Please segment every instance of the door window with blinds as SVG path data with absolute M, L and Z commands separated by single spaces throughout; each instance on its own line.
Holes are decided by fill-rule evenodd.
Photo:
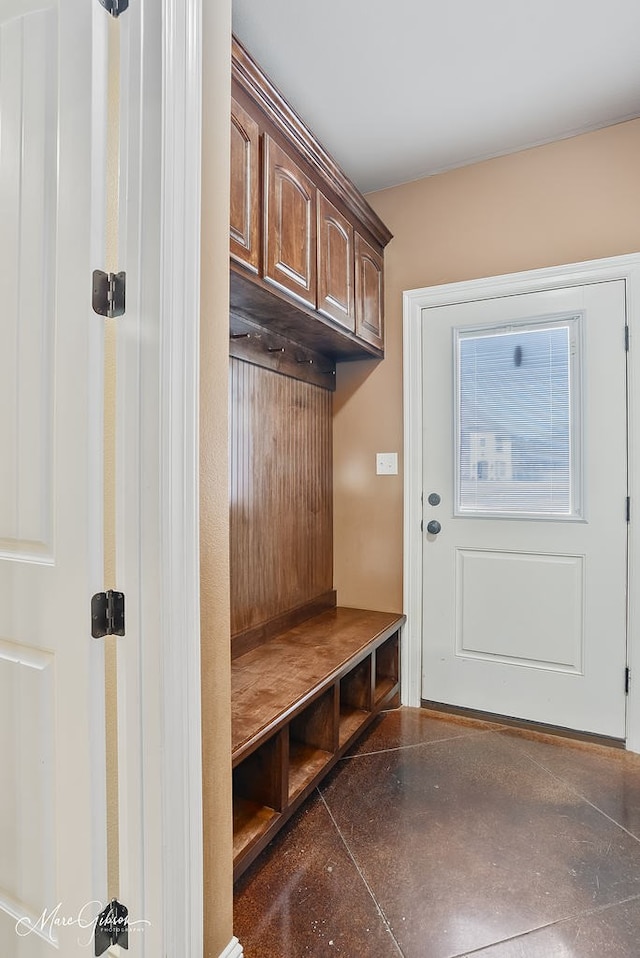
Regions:
M 508 326 L 454 329 L 455 379 L 455 441 L 456 515 L 556 519 L 582 519 L 582 442 L 581 401 L 582 315 L 566 317 L 551 317 Z

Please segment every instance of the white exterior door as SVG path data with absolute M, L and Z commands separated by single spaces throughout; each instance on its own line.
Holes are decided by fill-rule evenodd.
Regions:
M 89 600 L 102 586 L 102 388 L 102 323 L 90 310 L 91 271 L 101 253 L 101 232 L 91 220 L 93 177 L 104 173 L 94 141 L 104 128 L 104 77 L 96 60 L 96 23 L 104 24 L 105 10 L 86 0 L 0 0 L 0 300 L 2 304 L 2 348 L 0 352 L 0 871 L 0 954 L 17 958 L 88 955 L 96 901 L 105 897 L 105 798 L 104 671 L 102 643 L 91 638 Z
M 423 614 L 422 699 L 620 738 L 625 737 L 626 598 L 627 582 L 627 443 L 625 321 L 625 283 L 617 281 L 493 298 L 423 309 Z

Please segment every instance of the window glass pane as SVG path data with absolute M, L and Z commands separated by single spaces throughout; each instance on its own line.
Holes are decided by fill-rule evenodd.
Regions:
M 456 330 L 457 381 L 456 452 L 457 514 L 577 517 L 580 513 L 576 470 L 578 430 L 576 426 L 577 410 L 572 409 L 578 392 L 575 387 L 579 325 L 579 316 L 540 324 L 497 329 Z

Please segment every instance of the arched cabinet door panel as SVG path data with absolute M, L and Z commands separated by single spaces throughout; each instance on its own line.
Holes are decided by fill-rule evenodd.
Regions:
M 352 225 L 322 193 L 318 191 L 318 310 L 351 331 L 355 330 L 354 297 L 354 230 Z
M 278 146 L 270 136 L 264 135 L 264 169 L 265 187 L 264 246 L 265 250 L 264 279 L 287 290 L 312 307 L 316 307 L 316 188 L 309 178 L 282 148 Z
M 259 152 L 259 128 L 257 123 L 237 101 L 232 98 L 231 113 L 231 142 L 230 251 L 231 256 L 257 273 L 260 265 Z
M 383 318 L 384 298 L 383 273 L 383 256 L 357 233 L 355 238 L 356 280 L 356 333 L 358 337 L 383 350 L 384 340 Z

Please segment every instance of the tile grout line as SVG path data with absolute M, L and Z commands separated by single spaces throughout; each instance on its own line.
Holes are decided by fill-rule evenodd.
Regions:
M 544 771 L 553 778 L 564 785 L 584 802 L 633 839 L 635 842 L 640 844 L 640 837 L 637 836 L 584 795 L 570 781 L 559 775 L 525 752 L 524 753 L 525 757 L 533 764 Z M 518 752 L 513 743 L 507 740 L 507 744 L 514 752 Z
M 569 916 L 555 920 L 531 929 L 525 932 L 502 939 L 469 951 L 463 952 L 451 957 L 454 958 L 470 958 L 474 955 L 480 955 L 484 952 L 510 942 L 516 942 L 538 932 L 559 926 L 568 922 L 585 918 L 634 901 L 640 901 L 640 895 L 634 895 L 620 901 L 610 903 Z
M 317 792 L 342 842 L 349 857 L 353 863 L 372 900 L 377 911 L 398 952 L 400 958 L 406 958 L 391 928 L 390 924 L 378 902 L 368 882 L 354 856 L 323 795 L 318 787 Z
M 505 725 L 497 729 L 474 729 L 462 734 L 439 739 L 397 746 L 351 755 L 347 754 L 341 757 L 340 761 L 344 761 L 365 758 L 374 755 L 378 755 L 390 752 L 412 749 L 466 739 L 475 736 L 494 734 L 507 728 Z

